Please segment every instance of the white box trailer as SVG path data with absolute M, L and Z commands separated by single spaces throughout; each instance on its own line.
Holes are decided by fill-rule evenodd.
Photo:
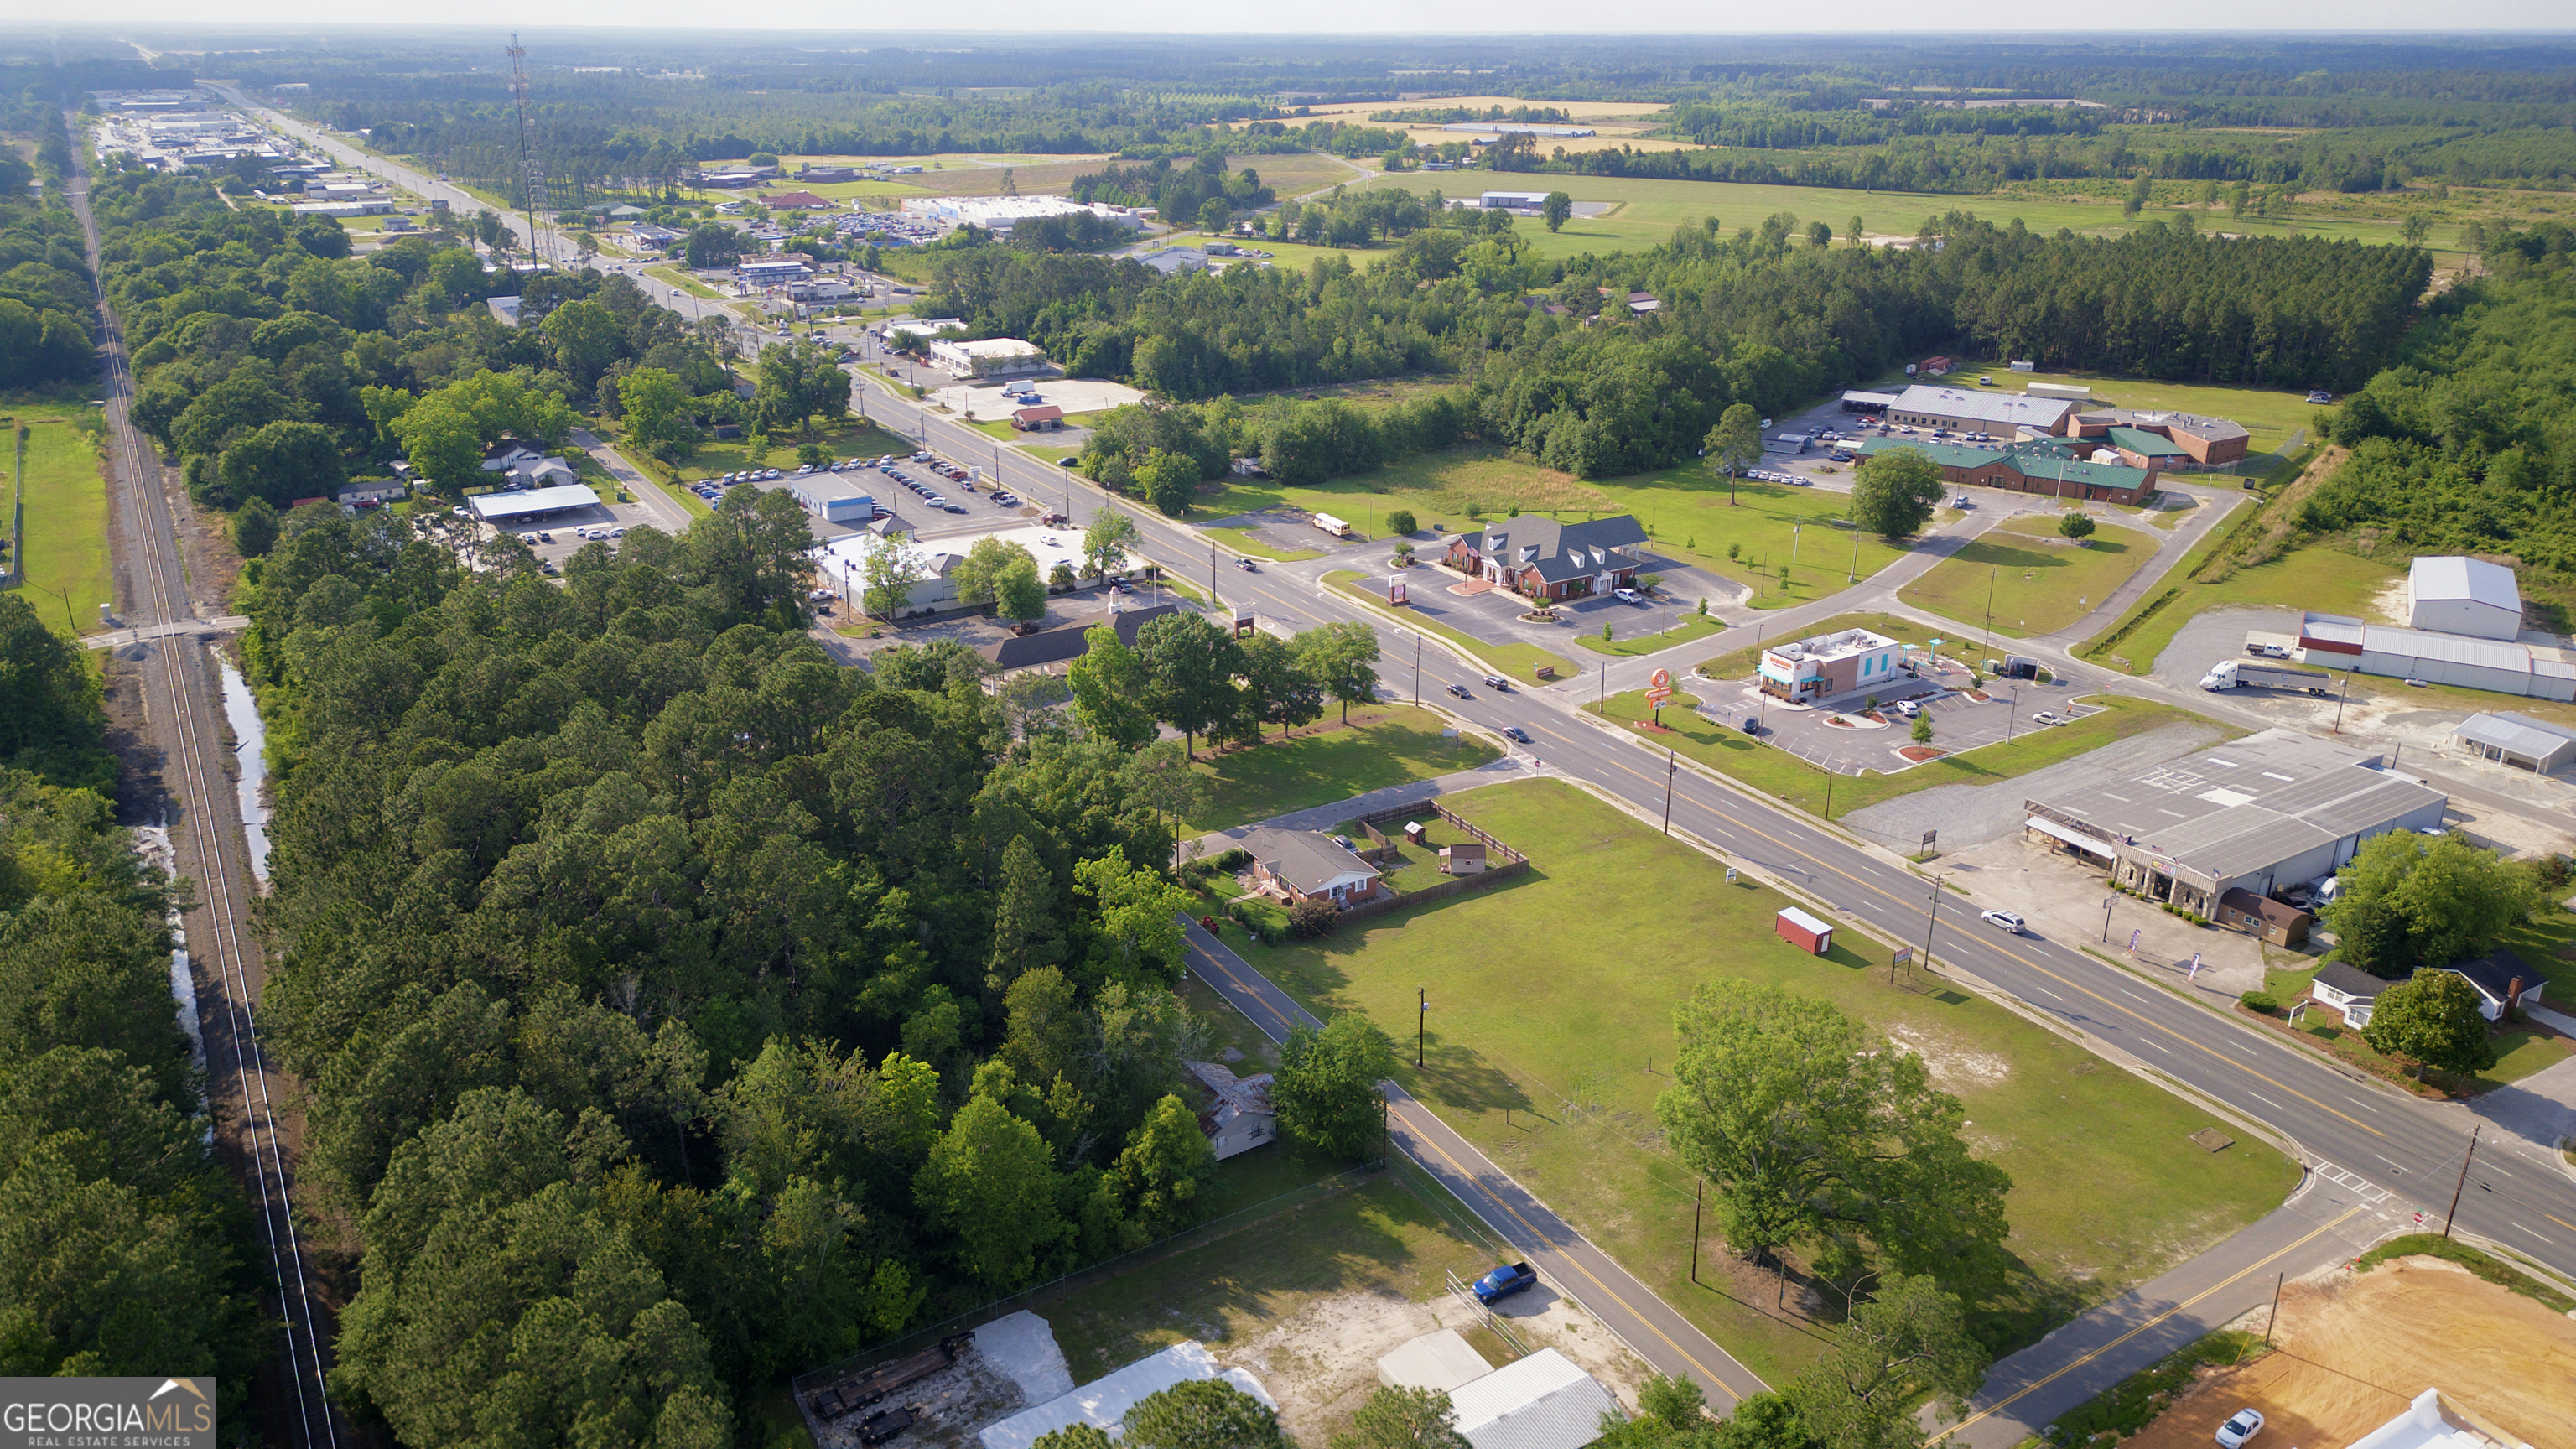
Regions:
M 2335 692 L 2333 676 L 2324 672 L 2292 668 L 2246 660 L 2228 659 L 2217 664 L 2201 682 L 2201 688 L 2214 692 L 2239 687 L 2257 687 L 2289 690 L 2319 696 L 2330 696 Z
M 1339 538 L 1347 538 L 1351 536 L 1351 526 L 1346 522 L 1331 514 L 1318 512 L 1313 514 L 1310 521 L 1317 528 Z

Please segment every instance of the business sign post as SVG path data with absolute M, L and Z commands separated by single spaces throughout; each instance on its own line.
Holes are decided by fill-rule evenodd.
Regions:
M 0 1379 L 0 1449 L 23 1449 L 72 1443 L 153 1445 L 157 1449 L 214 1449 L 218 1442 L 216 1405 L 217 1381 L 211 1377 L 62 1377 Z
M 1655 709 L 1655 722 L 1660 725 L 1660 710 L 1673 694 L 1669 669 L 1658 668 L 1652 676 L 1646 694 L 1647 701 Z

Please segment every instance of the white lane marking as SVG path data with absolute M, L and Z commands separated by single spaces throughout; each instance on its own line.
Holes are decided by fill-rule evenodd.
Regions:
M 2119 988 L 2125 994 L 2142 1003 L 2152 1005 L 2149 999 L 2125 987 Z
M 2061 1002 L 2067 1001 L 2063 997 L 2045 987 L 2033 987 L 2039 992 Z
M 2355 1105 L 2376 1113 L 2378 1109 L 2357 1099 L 2348 1097 L 2347 1100 L 2352 1101 Z
M 2544 1241 L 2550 1241 L 2549 1236 L 2516 1222 L 2509 1221 L 2511 1225 Z
M 2151 1038 L 2143 1038 L 2145 1044 L 2168 1054 L 2172 1054 L 2171 1049 Z
M 2259 1093 L 2248 1092 L 2247 1095 L 2272 1107 L 2276 1110 L 2284 1110 L 2276 1103 L 2267 1098 L 2262 1097 Z
M 2387 1163 L 2401 1174 L 2408 1172 L 2406 1168 L 2385 1156 L 2374 1151 L 2372 1155 Z

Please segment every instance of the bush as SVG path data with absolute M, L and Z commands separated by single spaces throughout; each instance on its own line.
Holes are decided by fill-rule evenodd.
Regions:
M 1240 847 L 1233 847 L 1214 857 L 1212 864 L 1216 869 L 1229 872 L 1239 871 L 1251 863 L 1252 857 L 1249 851 Z
M 2279 1006 L 2278 1001 L 2266 992 L 2257 990 L 2244 992 L 2240 997 L 2240 1003 L 2248 1009 L 2261 1014 L 2270 1015 L 2277 1013 Z
M 1417 531 L 1418 524 L 1415 516 L 1410 510 L 1392 510 L 1386 514 L 1386 525 L 1390 532 L 1400 535 L 1406 535 Z
M 1329 899 L 1309 897 L 1292 904 L 1289 913 L 1289 928 L 1294 935 L 1306 939 L 1318 939 L 1332 934 L 1338 927 L 1339 908 Z

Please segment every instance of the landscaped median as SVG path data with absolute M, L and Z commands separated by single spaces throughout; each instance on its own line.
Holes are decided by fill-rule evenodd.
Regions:
M 1367 586 L 1368 576 L 1354 571 L 1339 570 L 1326 573 L 1325 583 L 1406 625 L 1450 642 L 1486 664 L 1494 673 L 1524 683 L 1543 683 L 1538 670 L 1551 668 L 1553 680 L 1571 677 L 1577 670 L 1569 661 L 1528 643 L 1488 644 L 1411 610 L 1398 610 L 1385 603 L 1382 593 Z M 1424 573 L 1425 586 L 1437 585 L 1440 575 Z
M 1937 976 L 1889 974 L 1889 949 L 1853 928 L 1837 931 L 1829 955 L 1813 956 L 1773 934 L 1782 907 L 1831 908 L 1762 886 L 1567 782 L 1529 779 L 1443 796 L 1442 804 L 1530 857 L 1531 871 L 1498 887 L 1355 922 L 1326 939 L 1251 950 L 1252 963 L 1322 1016 L 1356 1008 L 1404 1038 L 1426 993 L 1427 1066 L 1416 1069 L 1406 1040 L 1396 1078 L 1536 1195 L 1770 1382 L 1793 1379 L 1826 1341 L 1832 1298 L 1793 1273 L 1781 1313 L 1770 1268 L 1742 1261 L 1707 1231 L 1691 1281 L 1695 1178 L 1656 1127 L 1652 1104 L 1671 1079 L 1675 1004 L 1696 986 L 1720 978 L 1772 985 L 1829 1001 L 1924 1060 L 1935 1084 L 1964 1102 L 1970 1150 L 2011 1174 L 2008 1283 L 1971 1320 L 1988 1347 L 2001 1354 L 2184 1259 L 2275 1207 L 2297 1181 L 2296 1165 L 2254 1142 L 2209 1154 L 2189 1134 L 2225 1123 L 2071 1042 Z
M 1941 785 L 1985 785 L 2023 775 L 2129 736 L 2172 723 L 2209 723 L 2174 706 L 2120 697 L 2104 697 L 2098 709 L 2060 727 L 2037 729 L 1958 755 L 1946 755 L 1892 774 L 1875 772 L 1841 776 L 1831 784 L 1832 815 L 1837 816 L 1898 796 Z M 1826 815 L 1827 773 L 1802 759 L 1695 714 L 1696 696 L 1677 692 L 1661 711 L 1662 730 L 1645 729 L 1638 723 L 1655 717 L 1642 692 L 1626 692 L 1582 708 L 1615 722 L 1653 745 L 1671 748 L 1751 788 L 1822 817 Z
M 1725 627 L 1723 621 L 1707 615 L 1691 615 L 1674 627 L 1657 633 L 1618 638 L 1614 634 L 1612 642 L 1606 643 L 1595 633 L 1581 633 L 1574 636 L 1577 644 L 1595 653 L 1627 657 L 1642 656 L 1696 641 L 1722 631 Z

